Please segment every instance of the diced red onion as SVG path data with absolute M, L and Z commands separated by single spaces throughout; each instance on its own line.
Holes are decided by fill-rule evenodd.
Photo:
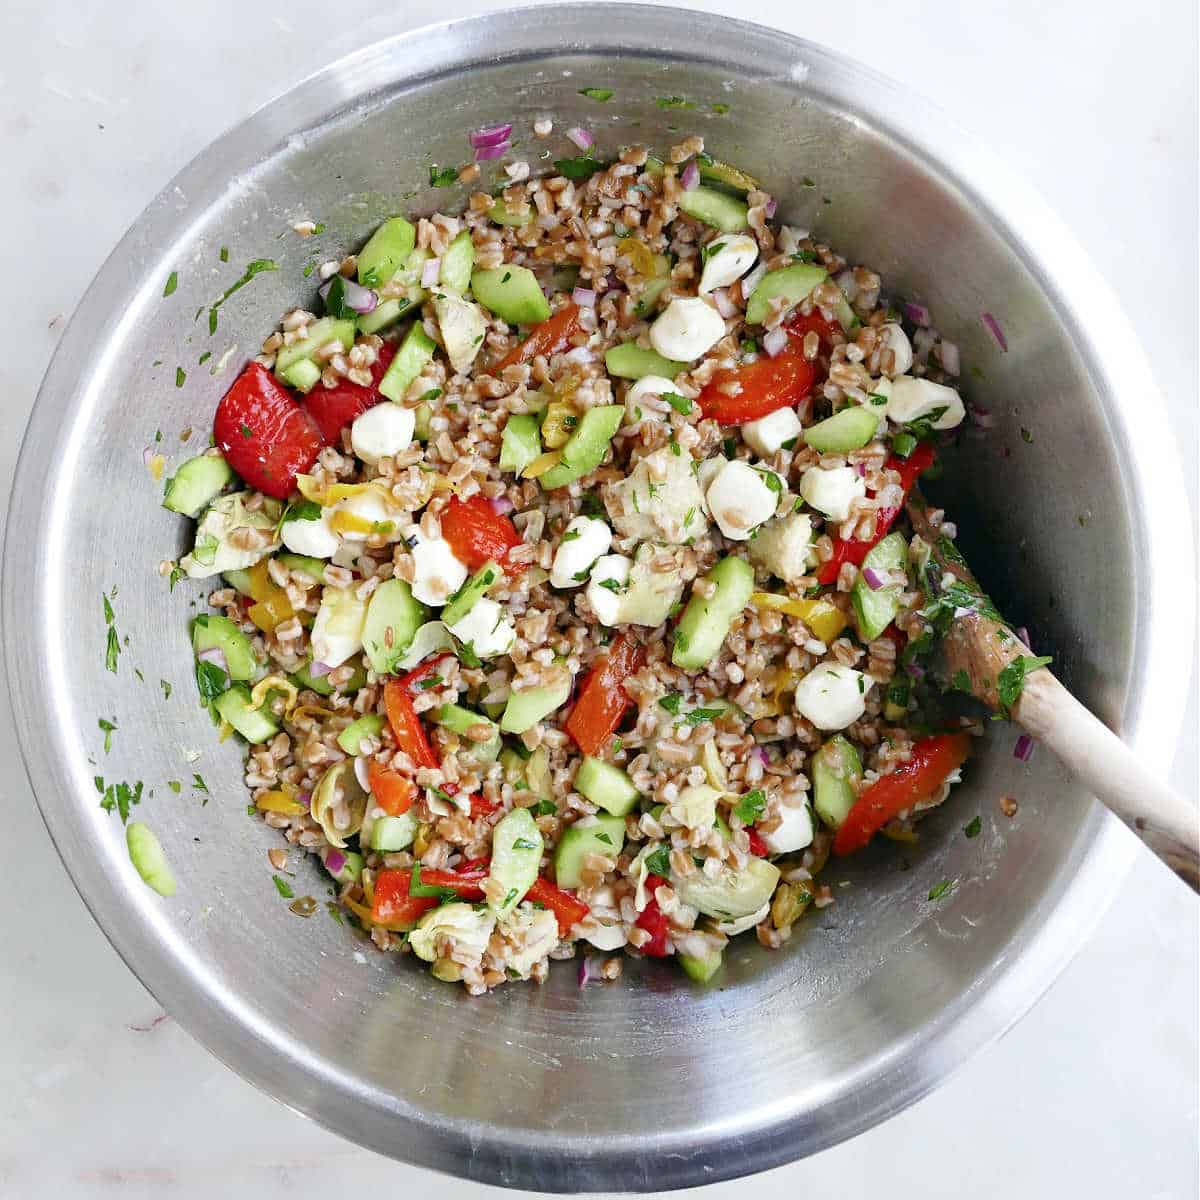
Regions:
M 224 651 L 218 647 L 212 647 L 197 654 L 197 659 L 204 662 L 218 665 L 228 675 L 229 669 Z
M 992 335 L 1002 351 L 1007 353 L 1008 347 L 1006 338 L 996 318 L 989 312 L 985 312 L 980 315 L 982 321 Z
M 468 136 L 472 148 L 477 149 L 495 146 L 510 139 L 513 127 L 511 123 L 506 123 L 481 128 L 471 132 Z
M 474 152 L 474 158 L 476 162 L 501 158 L 511 149 L 511 143 L 505 140 L 496 145 L 476 148 Z
M 378 295 L 372 290 L 364 287 L 355 281 L 346 277 L 334 276 L 320 287 L 319 293 L 323 301 L 327 300 L 329 292 L 333 285 L 334 279 L 341 278 L 343 286 L 343 300 L 346 305 L 361 315 L 366 315 L 374 310 L 378 302 Z
M 737 307 L 728 295 L 728 290 L 721 288 L 710 293 L 718 311 L 722 317 L 727 320 L 735 316 L 738 311 Z
M 757 759 L 761 766 L 765 768 L 769 765 L 769 758 L 765 748 L 760 745 L 755 745 L 751 751 L 751 757 Z
M 864 567 L 861 572 L 863 579 L 872 590 L 878 590 L 886 585 L 886 580 L 878 571 L 871 567 Z
M 507 496 L 501 495 L 490 499 L 489 503 L 495 513 L 502 515 L 506 515 L 510 513 L 514 510 L 514 504 Z
M 911 677 L 918 680 L 924 677 L 925 671 L 923 667 L 918 663 L 914 661 L 905 665 L 905 671 Z
M 969 409 L 969 414 L 973 423 L 978 427 L 982 429 L 991 429 L 994 425 L 994 420 L 990 412 L 987 408 L 972 403 Z
M 309 675 L 314 678 L 320 678 L 326 676 L 333 670 L 333 666 L 319 662 L 314 661 L 310 663 L 308 670 Z
M 911 302 L 905 302 L 903 307 L 904 313 L 910 321 L 919 326 L 924 327 L 930 324 L 930 315 L 929 311 L 925 306 Z
M 439 278 L 441 261 L 440 258 L 435 257 L 425 261 L 422 268 L 421 283 L 422 287 L 432 287 L 437 285 Z
M 956 343 L 943 341 L 939 344 L 938 351 L 943 369 L 950 375 L 955 376 L 960 375 L 960 354 Z
M 572 299 L 575 304 L 584 308 L 594 308 L 596 301 L 596 291 L 594 290 L 581 287 L 575 287 L 572 292 Z
M 762 340 L 763 349 L 770 357 L 774 358 L 786 348 L 789 340 L 787 332 L 784 328 L 778 327 L 766 333 Z
M 324 860 L 324 864 L 326 868 L 331 874 L 336 875 L 346 866 L 346 856 L 342 851 L 331 848 L 326 854 Z
M 565 131 L 565 136 L 576 145 L 579 150 L 587 152 L 594 144 L 595 140 L 588 130 L 577 126 L 569 129 Z
M 767 203 L 764 208 L 764 215 L 768 220 L 774 218 L 777 208 L 777 201 L 773 196 Z
M 917 362 L 924 366 L 928 361 L 929 355 L 934 343 L 934 335 L 932 331 L 924 327 L 917 330 L 913 337 L 914 356 Z
M 364 791 L 370 791 L 368 768 L 368 759 L 362 754 L 354 756 L 353 770 L 357 781 Z
M 865 478 L 867 474 L 867 467 L 865 463 L 858 463 L 856 467 L 857 473 L 859 476 Z
M 1018 638 L 1026 647 L 1032 649 L 1032 642 L 1027 628 L 1022 626 L 1015 631 Z
M 311 801 L 311 792 L 303 791 L 297 794 L 297 801 L 306 806 L 309 806 Z
M 1028 762 L 1033 752 L 1035 744 L 1034 740 L 1027 734 L 1022 733 L 1018 738 L 1015 744 L 1012 756 L 1023 762 Z
M 152 447 L 145 447 L 143 453 L 143 464 L 149 466 L 156 452 Z
M 699 184 L 700 180 L 699 167 L 694 158 L 688 161 L 683 170 L 680 177 L 680 181 L 684 191 L 690 191 L 695 189 Z
M 585 955 L 582 959 L 577 973 L 578 985 L 581 990 L 589 982 L 602 979 L 601 970 L 602 962 L 597 956 Z

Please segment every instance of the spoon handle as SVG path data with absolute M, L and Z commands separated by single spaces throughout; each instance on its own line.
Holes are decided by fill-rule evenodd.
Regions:
M 1013 717 L 1031 735 L 1045 744 L 1103 804 L 1137 834 L 1144 844 L 1196 891 L 1200 891 L 1200 823 L 1196 807 L 1147 770 L 1145 764 L 1134 752 L 1066 690 L 1049 670 L 1032 671 L 1013 710 Z

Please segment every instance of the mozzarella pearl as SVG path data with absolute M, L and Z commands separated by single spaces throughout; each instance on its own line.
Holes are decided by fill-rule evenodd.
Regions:
M 830 469 L 825 469 L 815 466 L 808 469 L 801 478 L 799 489 L 801 495 L 806 502 L 832 520 L 843 521 L 847 519 L 852 503 L 866 495 L 865 480 L 851 467 L 847 466 Z
M 802 423 L 793 408 L 781 408 L 757 420 L 746 423 L 741 428 L 742 439 L 762 458 L 770 458 L 782 448 L 784 442 L 791 441 L 799 438 L 802 432 Z
M 748 540 L 752 531 L 775 515 L 779 494 L 767 484 L 764 475 L 773 473 L 758 470 L 741 460 L 732 460 L 717 474 L 707 490 L 706 499 L 711 515 L 727 538 L 740 541 Z
M 650 327 L 649 336 L 653 348 L 668 359 L 685 362 L 689 362 L 699 358 L 719 342 L 725 335 L 725 322 L 715 308 L 703 299 L 693 297 L 674 299 Z
M 412 583 L 412 591 L 415 598 L 426 605 L 442 606 L 465 582 L 468 575 L 468 568 L 455 557 L 448 543 L 442 538 L 428 539 L 420 537 L 412 552 L 414 563 L 414 577 Z
M 699 287 L 700 294 L 705 294 L 730 285 L 743 276 L 752 268 L 758 257 L 758 245 L 754 238 L 744 234 L 721 235 L 709 245 L 718 248 L 710 251 L 705 262 Z
M 552 566 L 550 582 L 555 588 L 572 588 L 581 586 L 585 581 L 591 565 L 599 558 L 607 553 L 612 543 L 612 533 L 607 523 L 599 519 L 579 515 L 570 522 L 556 551 Z
M 805 676 L 797 686 L 795 693 L 795 706 L 798 712 L 809 720 L 815 727 L 824 731 L 835 731 L 845 729 L 865 713 L 867 684 L 863 674 L 850 668 L 832 663 L 821 663 Z
M 358 416 L 351 426 L 351 443 L 354 453 L 362 460 L 373 465 L 406 449 L 412 442 L 415 425 L 415 411 L 385 400 Z

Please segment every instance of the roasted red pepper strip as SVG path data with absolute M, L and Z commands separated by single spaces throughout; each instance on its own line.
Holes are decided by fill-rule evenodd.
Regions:
M 831 584 L 837 580 L 842 564 L 847 562 L 860 565 L 871 548 L 886 535 L 903 507 L 903 497 L 899 506 L 877 509 L 874 537 L 867 540 L 834 538 L 833 556 L 818 568 L 817 577 L 819 584 Z M 893 455 L 888 458 L 885 468 L 899 472 L 905 498 L 912 488 L 918 476 L 932 465 L 935 457 L 935 450 L 930 443 L 919 443 L 907 460 Z
M 561 936 L 567 936 L 573 926 L 585 917 L 590 910 L 587 905 L 571 894 L 562 890 L 544 878 L 538 877 L 523 899 L 541 904 L 555 915 Z
M 479 494 L 466 500 L 453 496 L 440 517 L 442 534 L 456 557 L 473 571 L 493 560 L 503 564 L 510 549 L 521 544 L 522 540 L 511 520 L 506 516 L 495 511 L 489 501 Z
M 665 885 L 667 881 L 658 876 L 651 874 L 646 877 L 645 886 L 650 898 L 646 907 L 637 918 L 636 925 L 650 934 L 650 939 L 640 947 L 642 954 L 651 957 L 666 957 L 668 953 L 667 940 L 671 929 L 654 896 L 658 887 Z
M 384 701 L 389 724 L 399 749 L 406 753 L 418 768 L 437 768 L 440 764 L 413 705 L 412 700 L 403 682 L 398 678 L 388 679 L 384 689 Z
M 344 379 L 333 388 L 325 388 L 320 382 L 309 392 L 302 404 L 317 426 L 326 444 L 338 446 L 342 429 L 353 422 L 355 418 L 384 399 L 377 388 L 395 353 L 395 346 L 386 342 L 380 350 L 376 361 L 371 368 L 372 383 L 368 386 L 360 385 Z
M 569 341 L 581 328 L 579 320 L 581 310 L 572 302 L 532 329 L 528 336 L 514 347 L 498 365 L 496 371 L 508 366 L 526 362 L 538 355 L 549 355 L 566 348 Z
M 795 407 L 808 396 L 816 377 L 814 366 L 803 354 L 797 345 L 790 345 L 774 358 L 762 354 L 756 361 L 731 369 L 718 371 L 700 393 L 698 400 L 705 417 L 717 420 L 723 426 L 737 425 L 759 419 L 785 407 Z M 723 388 L 735 384 L 739 386 L 736 394 L 728 394 Z
M 461 899 L 476 900 L 483 898 L 482 884 L 488 877 L 489 863 L 485 860 L 479 863 L 463 867 L 459 871 L 421 867 L 419 874 L 419 883 L 421 887 L 437 888 L 455 892 Z
M 813 312 L 807 315 L 796 313 L 785 322 L 785 327 L 788 333 L 800 343 L 807 332 L 815 332 L 820 340 L 822 352 L 829 353 L 833 346 L 847 340 L 840 324 L 835 320 L 827 320 L 815 307 Z
M 231 467 L 250 487 L 284 501 L 293 490 L 297 474 L 309 471 L 322 446 L 320 433 L 310 416 L 296 404 L 290 393 L 258 362 L 250 362 L 221 400 L 214 417 L 213 432 L 214 442 Z
M 866 846 L 874 834 L 900 813 L 933 794 L 953 771 L 965 761 L 969 754 L 970 738 L 966 733 L 928 737 L 914 744 L 910 759 L 894 772 L 878 779 L 859 795 L 834 839 L 833 850 L 838 856 L 852 853 Z
M 369 789 L 376 803 L 390 816 L 399 816 L 410 809 L 418 796 L 418 790 L 412 781 L 398 772 L 382 766 L 372 760 L 367 763 Z
M 399 677 L 401 683 L 407 692 L 415 694 L 422 690 L 417 686 L 435 673 L 437 667 L 444 661 L 453 657 L 451 653 L 447 651 L 432 656 L 424 660 L 414 669 Z
M 749 841 L 749 849 L 751 854 L 760 857 L 768 857 L 770 853 L 769 848 L 763 838 L 752 826 L 747 829 Z
M 487 799 L 480 794 L 473 794 L 470 798 L 470 816 L 474 819 L 490 815 L 498 809 L 498 803 Z
M 624 690 L 624 681 L 636 673 L 645 661 L 645 648 L 622 633 L 614 640 L 605 658 L 592 668 L 582 686 L 578 698 L 565 723 L 566 730 L 585 754 L 596 755 L 616 729 L 627 709 L 633 702 Z
M 375 878 L 371 917 L 373 923 L 392 930 L 404 931 L 413 928 L 421 916 L 441 903 L 439 898 L 410 895 L 411 872 L 407 870 L 382 869 Z

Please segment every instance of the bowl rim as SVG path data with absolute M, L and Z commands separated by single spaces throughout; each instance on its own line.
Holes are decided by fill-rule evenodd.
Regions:
M 53 690 L 36 677 L 39 638 L 17 637 L 28 593 L 17 581 L 37 578 L 46 558 L 39 534 L 53 483 L 35 464 L 49 461 L 80 398 L 91 353 L 120 332 L 118 297 L 154 287 L 173 244 L 189 235 L 189 215 L 175 209 L 179 193 L 197 198 L 244 184 L 245 175 L 280 151 L 289 135 L 375 97 L 500 58 L 531 60 L 572 52 L 732 65 L 747 75 L 792 73 L 797 85 L 883 129 L 971 199 L 1035 279 L 1076 339 L 1106 417 L 1120 442 L 1119 468 L 1146 566 L 1135 586 L 1134 671 L 1124 701 L 1124 736 L 1147 754 L 1172 746 L 1179 727 L 1187 679 L 1178 672 L 1180 628 L 1191 638 L 1193 596 L 1180 597 L 1168 580 L 1191 575 L 1190 517 L 1168 421 L 1148 363 L 1113 294 L 1065 226 L 1030 188 L 935 106 L 847 56 L 773 28 L 713 14 L 635 3 L 556 4 L 553 28 L 535 4 L 448 21 L 374 40 L 289 87 L 208 145 L 164 187 L 118 243 L 81 299 L 47 370 L 18 455 L 5 538 L 3 601 L 5 662 L 22 758 L 48 831 L 84 903 L 126 964 L 183 1027 L 246 1080 L 345 1138 L 423 1166 L 506 1186 L 562 1190 L 676 1187 L 712 1182 L 777 1166 L 855 1135 L 912 1104 L 1017 1021 L 1056 978 L 1100 919 L 1137 851 L 1135 839 L 1095 807 L 1043 903 L 1044 921 L 1021 946 L 963 996 L 944 1023 L 904 1046 L 903 1070 L 891 1062 L 890 1087 L 834 1098 L 820 1117 L 799 1124 L 793 1112 L 741 1139 L 737 1154 L 716 1153 L 719 1131 L 698 1131 L 649 1155 L 630 1153 L 630 1143 L 590 1144 L 582 1138 L 514 1144 L 511 1132 L 440 1130 L 414 1111 L 382 1111 L 337 1072 L 319 1070 L 239 998 L 198 989 L 186 952 L 165 953 L 159 931 L 120 919 L 120 896 L 77 835 L 70 778 L 54 758 Z M 213 185 L 211 162 L 228 157 L 246 164 Z M 1117 397 L 1138 395 L 1136 420 L 1127 419 Z

